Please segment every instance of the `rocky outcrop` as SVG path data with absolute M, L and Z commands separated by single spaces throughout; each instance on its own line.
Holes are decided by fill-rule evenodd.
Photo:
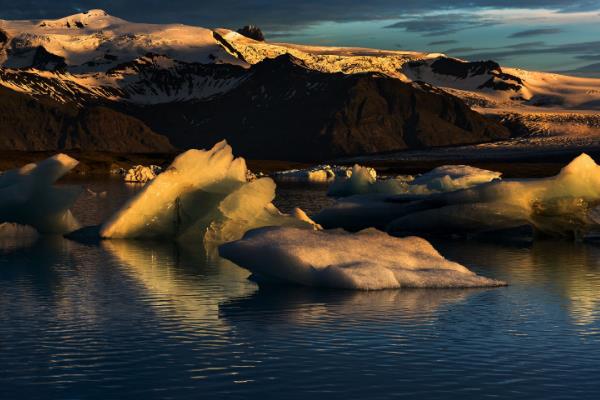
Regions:
M 426 85 L 412 85 L 384 75 L 371 73 L 350 75 L 322 73 L 309 69 L 299 60 L 289 55 L 283 55 L 274 59 L 268 59 L 252 67 L 243 83 L 226 93 L 208 101 L 192 101 L 143 107 L 131 107 L 128 111 L 147 123 L 155 131 L 168 136 L 175 145 L 182 148 L 208 146 L 221 139 L 226 138 L 239 154 L 251 158 L 302 160 L 318 160 L 341 156 L 402 150 L 402 149 L 484 142 L 509 137 L 509 132 L 499 124 L 473 111 L 459 99 L 449 94 Z
M 247 25 L 242 28 L 238 29 L 237 32 L 238 33 L 251 39 L 258 41 L 265 41 L 265 38 L 263 33 L 259 27 L 252 25 Z

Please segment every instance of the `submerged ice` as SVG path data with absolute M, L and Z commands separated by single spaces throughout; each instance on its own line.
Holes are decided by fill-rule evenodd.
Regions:
M 78 164 L 76 160 L 64 154 L 59 154 L 39 162 L 26 165 L 22 168 L 6 171 L 0 175 L 0 223 L 13 223 L 32 227 L 42 234 L 59 234 L 66 233 L 78 228 L 78 224 L 69 209 L 81 192 L 80 188 L 66 185 L 58 186 L 54 185 L 57 180 L 74 168 Z
M 219 251 L 221 256 L 249 270 L 258 277 L 267 281 L 318 287 L 367 290 L 409 288 L 489 287 L 506 285 L 503 282 L 479 276 L 460 264 L 447 260 L 437 252 L 429 242 L 417 237 L 397 238 L 371 228 L 354 234 L 339 230 L 326 231 L 320 230 L 310 231 L 287 227 L 269 227 L 248 231 L 241 240 L 221 245 Z
M 275 225 L 289 225 L 308 228 L 314 228 L 314 223 L 300 210 L 295 210 L 292 216 L 280 213 L 272 203 L 275 196 L 275 183 L 269 178 L 262 178 L 247 182 L 248 171 L 244 159 L 234 158 L 231 147 L 223 140 L 210 150 L 189 150 L 178 156 L 168 168 L 149 183 L 102 226 L 100 233 L 103 238 L 174 238 L 178 240 L 204 240 L 205 245 L 220 243 L 238 239 L 249 229 L 262 226 Z

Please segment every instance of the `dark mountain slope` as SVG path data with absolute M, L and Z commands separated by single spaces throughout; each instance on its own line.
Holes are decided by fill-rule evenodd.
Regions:
M 168 139 L 155 133 L 139 120 L 109 108 L 95 105 L 83 108 L 79 108 L 72 104 L 58 104 L 49 99 L 36 99 L 24 94 L 0 86 L 0 150 L 24 150 L 31 151 L 83 149 L 87 151 L 104 151 L 133 153 L 138 152 L 164 152 L 174 150 Z
M 499 124 L 473 111 L 458 98 L 425 85 L 414 86 L 380 74 L 328 74 L 308 69 L 298 60 L 289 55 L 283 55 L 274 59 L 268 59 L 254 66 L 247 72 L 250 76 L 237 86 L 226 93 L 206 101 L 191 101 L 145 106 L 128 105 L 123 109 L 147 123 L 153 130 L 169 137 L 172 143 L 181 148 L 208 146 L 225 137 L 241 155 L 252 158 L 312 160 L 349 155 L 382 152 L 413 148 L 482 142 L 509 137 L 509 132 Z

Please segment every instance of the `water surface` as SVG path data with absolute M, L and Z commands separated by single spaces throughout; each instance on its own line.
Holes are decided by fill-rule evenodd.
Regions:
M 600 248 L 595 245 L 552 242 L 526 244 L 455 241 L 436 241 L 435 246 L 447 257 L 464 264 L 479 274 L 508 281 L 510 287 L 479 290 L 398 290 L 371 292 L 329 291 L 294 288 L 260 288 L 248 279 L 248 272 L 224 260 L 206 257 L 201 245 L 182 248 L 172 244 L 129 241 L 107 241 L 93 247 L 58 238 L 38 238 L 22 235 L 0 239 L 0 399 L 78 399 L 229 398 L 418 398 L 598 398 L 600 361 Z M 128 186 L 116 181 L 84 182 L 94 192 L 108 191 L 105 198 L 83 195 L 74 211 L 85 224 L 99 223 L 140 187 Z M 280 186 L 277 202 L 285 210 L 297 204 L 314 211 L 327 202 L 323 187 Z

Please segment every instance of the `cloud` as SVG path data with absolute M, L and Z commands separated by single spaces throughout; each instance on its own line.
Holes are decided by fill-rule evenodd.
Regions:
M 596 60 L 600 61 L 600 54 L 585 54 L 583 55 L 577 55 L 576 58 L 584 60 L 592 61 L 596 61 Z
M 535 28 L 537 29 L 532 29 L 516 32 L 508 36 L 510 38 L 519 38 L 535 36 L 554 34 L 558 34 L 563 32 L 563 30 L 559 28 Z
M 452 13 L 454 14 L 432 15 L 421 15 L 399 21 L 384 27 L 390 29 L 402 29 L 408 32 L 414 32 L 423 34 L 423 36 L 435 36 L 443 34 L 455 33 L 464 30 L 491 26 L 499 23 L 492 19 L 472 14 L 464 14 Z
M 27 19 L 56 18 L 94 8 L 104 9 L 112 14 L 129 20 L 141 22 L 177 22 L 211 27 L 222 26 L 234 28 L 251 23 L 273 30 L 289 30 L 295 27 L 304 27 L 326 21 L 338 22 L 407 19 L 417 15 L 443 11 L 449 12 L 497 9 L 535 9 L 558 10 L 564 12 L 585 11 L 600 9 L 599 0 L 581 0 L 574 2 L 570 0 L 405 0 L 401 2 L 394 0 L 259 0 L 75 0 L 0 0 L 0 18 L 9 19 Z M 441 32 L 455 30 L 457 23 L 449 27 L 447 21 L 447 29 L 437 29 Z M 464 29 L 464 18 L 461 28 Z
M 458 41 L 456 40 L 442 40 L 438 41 L 433 41 L 428 43 L 428 46 L 432 46 L 441 45 L 451 44 L 458 43 Z
M 600 41 L 587 41 L 589 42 L 570 43 L 555 45 L 541 45 L 538 47 L 533 46 L 521 47 L 507 47 L 492 49 L 486 49 L 477 53 L 469 52 L 465 55 L 460 55 L 461 58 L 465 58 L 471 60 L 477 60 L 488 59 L 501 60 L 517 56 L 523 56 L 547 54 L 557 54 L 572 55 L 578 58 L 586 56 L 595 56 L 600 53 Z

